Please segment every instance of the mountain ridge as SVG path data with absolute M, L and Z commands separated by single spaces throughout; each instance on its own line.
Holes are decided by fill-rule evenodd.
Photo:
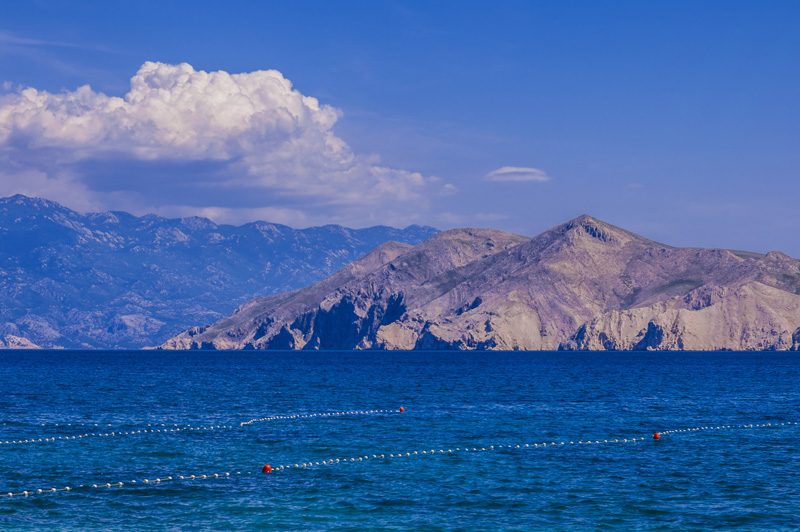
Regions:
M 433 228 L 413 225 L 400 230 L 384 226 L 356 229 L 333 225 L 301 229 L 260 221 L 237 226 L 219 224 L 202 217 L 170 219 L 151 214 L 139 217 L 122 211 L 80 214 L 50 200 L 19 195 L 0 199 L 0 336 L 20 337 L 45 348 L 139 348 L 160 343 L 193 324 L 219 319 L 253 297 L 300 288 L 326 277 L 389 239 L 418 244 L 439 231 Z
M 720 249 L 674 247 L 659 243 L 584 214 L 530 238 L 494 230 L 460 229 L 445 231 L 383 263 L 364 269 L 361 276 L 319 283 L 286 295 L 286 299 L 261 299 L 246 303 L 246 313 L 231 316 L 189 336 L 181 333 L 160 347 L 164 348 L 271 349 L 615 349 L 796 349 L 800 340 L 800 262 L 780 252 L 761 254 Z

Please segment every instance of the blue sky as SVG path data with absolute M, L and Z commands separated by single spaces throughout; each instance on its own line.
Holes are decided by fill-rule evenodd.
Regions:
M 785 251 L 799 258 L 800 125 L 800 2 L 504 2 L 500 4 L 452 2 L 85 2 L 40 0 L 8 4 L 0 25 L 0 196 L 21 193 L 46 197 L 82 211 L 116 209 L 175 216 L 202 214 L 223 222 L 240 223 L 257 218 L 299 226 L 338 223 L 352 226 L 426 224 L 438 227 L 486 226 L 532 235 L 584 212 L 669 244 Z

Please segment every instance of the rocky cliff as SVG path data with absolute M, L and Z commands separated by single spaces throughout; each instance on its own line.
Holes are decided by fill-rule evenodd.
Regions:
M 300 230 L 261 221 L 240 226 L 218 225 L 205 218 L 167 219 L 151 215 L 138 217 L 122 212 L 79 214 L 47 200 L 16 196 L 0 199 L 0 336 L 21 337 L 47 348 L 136 348 L 161 343 L 189 325 L 216 320 L 232 312 L 237 306 L 253 298 L 302 287 L 322 279 L 390 239 L 416 244 L 437 233 L 436 229 L 414 226 L 403 229 L 376 227 L 355 230 L 333 225 Z
M 530 239 L 494 230 L 460 229 L 443 232 L 416 246 L 388 243 L 324 280 L 307 288 L 257 299 L 242 305 L 234 314 L 209 326 L 192 328 L 163 344 L 165 349 L 369 349 L 636 350 L 655 349 L 707 350 L 716 349 L 780 350 L 800 348 L 800 262 L 777 251 L 766 255 L 718 249 L 678 248 L 660 244 L 584 215 Z
M 25 338 L 18 337 L 13 335 L 6 335 L 0 338 L 0 349 L 41 349 L 41 347 L 31 342 Z

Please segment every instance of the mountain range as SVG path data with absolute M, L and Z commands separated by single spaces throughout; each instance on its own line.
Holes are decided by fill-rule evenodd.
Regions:
M 800 346 L 800 262 L 778 251 L 762 254 L 733 250 L 672 247 L 643 237 L 585 215 L 530 238 L 490 229 L 456 229 L 442 232 L 417 245 L 389 241 L 330 276 L 306 288 L 257 298 L 240 306 L 233 314 L 206 326 L 192 327 L 161 345 L 165 349 L 443 349 L 564 350 L 798 350 Z
M 200 217 L 168 219 L 153 215 L 139 217 L 123 212 L 80 214 L 48 200 L 19 195 L 0 199 L 0 348 L 39 346 L 49 348 L 138 348 L 160 344 L 187 327 L 220 319 L 250 299 L 307 286 L 330 275 L 389 239 L 415 245 L 439 232 L 431 227 L 411 226 L 401 230 L 382 226 L 352 230 L 338 225 L 300 229 L 260 221 L 241 226 L 219 225 Z

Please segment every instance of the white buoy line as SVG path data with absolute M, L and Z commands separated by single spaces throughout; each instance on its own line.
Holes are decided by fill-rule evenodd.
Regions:
M 289 470 L 314 468 L 341 465 L 372 460 L 386 460 L 419 456 L 431 457 L 459 453 L 470 453 L 509 450 L 541 449 L 579 445 L 596 445 L 634 443 L 654 439 L 654 437 L 642 438 L 566 441 L 555 441 L 536 443 L 457 447 L 408 451 L 395 453 L 367 454 L 342 458 L 334 458 L 318 461 L 301 462 L 272 466 L 265 465 L 261 473 L 273 474 Z M 79 485 L 74 487 L 67 486 L 62 488 L 43 488 L 18 492 L 0 492 L 0 498 L 26 497 L 61 492 L 73 492 L 77 490 L 118 488 L 125 487 L 146 487 L 177 481 L 189 482 L 207 480 L 234 478 L 240 476 L 257 474 L 256 471 L 237 471 L 230 472 L 194 475 L 176 475 L 123 482 Z M 797 426 L 798 422 L 733 425 L 709 426 L 660 431 L 655 434 L 663 435 L 695 432 L 711 430 L 764 428 L 768 427 Z
M 671 434 L 693 432 L 711 430 L 734 429 L 761 428 L 768 427 L 775 427 L 793 425 L 797 425 L 799 422 L 783 422 L 779 423 L 756 424 L 734 425 L 710 426 L 698 427 L 665 431 L 661 431 L 660 434 Z
M 170 433 L 200 431 L 210 431 L 224 429 L 236 429 L 259 423 L 287 420 L 298 420 L 316 418 L 359 415 L 370 415 L 382 413 L 400 413 L 401 409 L 381 409 L 379 410 L 358 410 L 335 412 L 318 413 L 272 416 L 252 419 L 235 425 L 222 425 L 194 426 L 190 425 L 180 426 L 176 424 L 170 426 L 165 424 L 157 425 L 148 425 L 149 428 L 136 430 L 117 430 L 101 432 L 88 432 L 83 434 L 12 440 L 0 440 L 1 445 L 44 443 L 49 442 L 78 440 L 97 437 L 115 437 L 157 433 Z M 151 428 L 155 426 L 165 428 Z M 62 426 L 69 426 L 68 423 Z
M 377 410 L 355 411 L 335 412 L 327 413 L 317 413 L 300 415 L 280 416 L 275 416 L 252 419 L 241 423 L 240 426 L 245 426 L 257 423 L 274 421 L 279 420 L 288 420 L 314 418 L 331 417 L 347 415 L 366 415 L 382 413 L 399 413 L 404 411 L 402 408 L 400 409 L 389 409 Z

